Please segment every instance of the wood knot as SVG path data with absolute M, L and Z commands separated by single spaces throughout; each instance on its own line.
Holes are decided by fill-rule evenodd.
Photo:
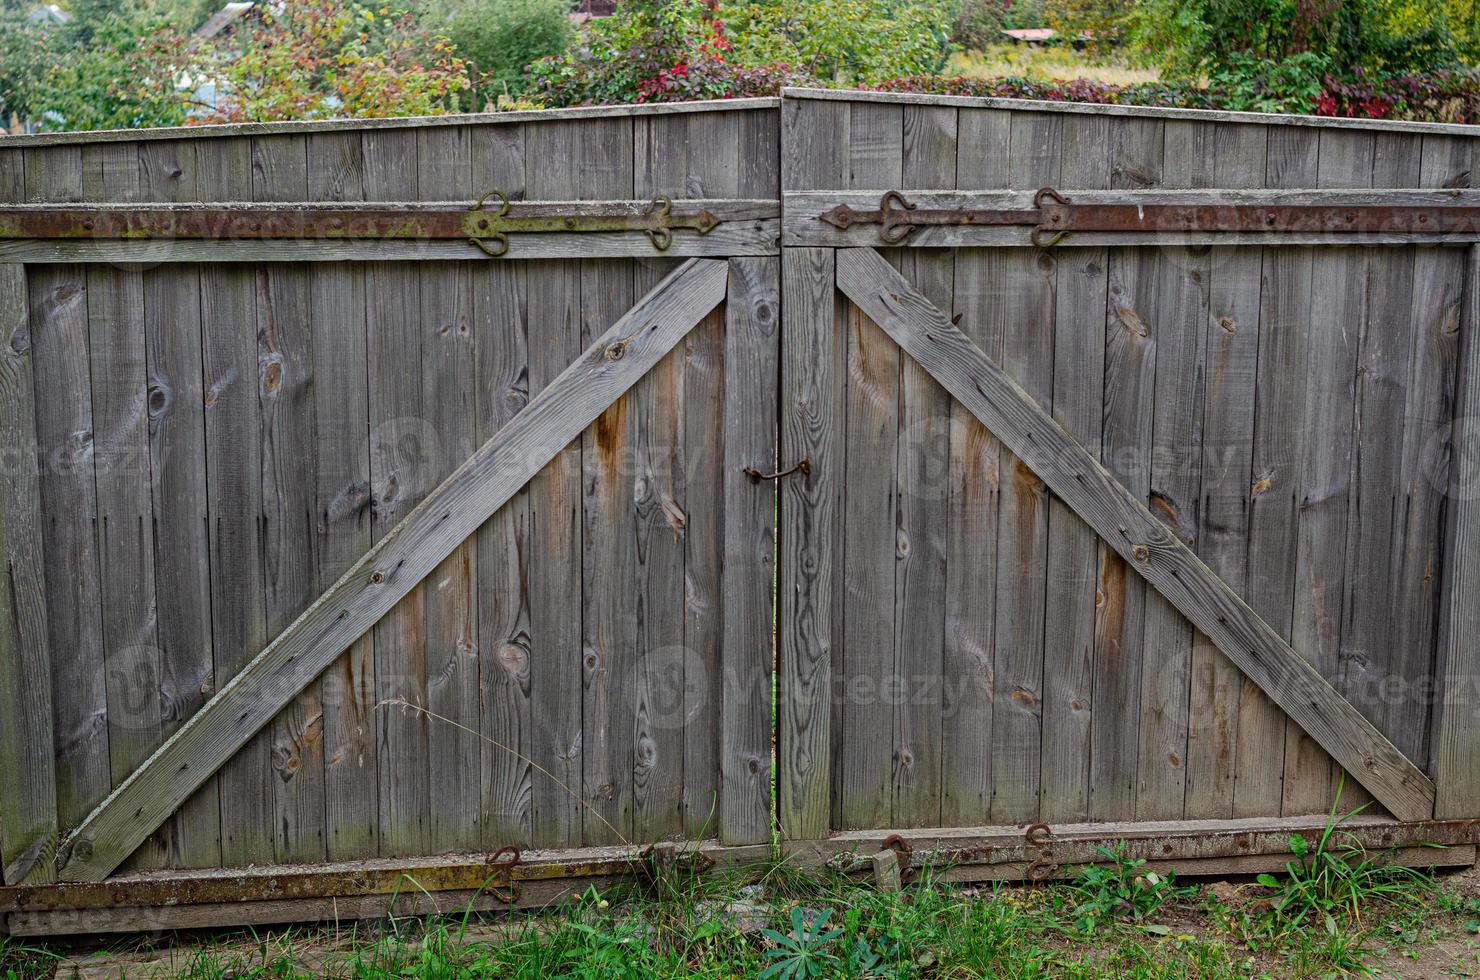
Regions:
M 1150 557 L 1150 550 L 1145 544 L 1138 544 L 1133 547 L 1132 552 L 1133 556 L 1137 562 L 1144 563 L 1148 562 Z
M 1218 323 L 1221 329 L 1230 334 L 1235 334 L 1237 329 L 1237 324 L 1235 319 L 1230 315 L 1225 314 L 1219 317 Z
M 614 343 L 608 347 L 605 353 L 605 358 L 609 361 L 619 361 L 625 356 L 627 344 L 626 340 L 621 340 Z
M 384 582 L 385 576 L 383 572 L 378 569 L 371 574 L 370 579 L 371 584 L 380 584 Z

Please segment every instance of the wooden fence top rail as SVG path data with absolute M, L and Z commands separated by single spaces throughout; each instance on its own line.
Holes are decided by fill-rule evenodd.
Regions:
M 1472 137 L 1480 136 L 1480 126 L 1458 124 L 1299 115 L 1056 101 L 850 90 L 799 88 L 782 89 L 782 98 L 948 106 L 967 108 L 989 108 L 1079 114 L 1129 116 L 1200 121 L 1368 130 L 1392 133 L 1414 133 Z
M 260 136 L 327 132 L 425 128 L 679 114 L 691 112 L 776 109 L 781 101 L 773 97 L 731 99 L 634 105 L 587 106 L 551 109 L 370 119 L 358 118 L 206 125 L 156 128 L 32 134 L 0 137 L 0 148 L 27 147 L 222 137 Z

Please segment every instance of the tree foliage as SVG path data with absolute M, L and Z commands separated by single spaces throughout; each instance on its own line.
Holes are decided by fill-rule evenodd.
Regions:
M 517 94 L 525 88 L 527 67 L 544 58 L 563 55 L 575 40 L 576 32 L 568 15 L 570 4 L 565 0 L 466 0 L 452 5 L 444 17 L 445 33 L 458 54 L 472 62 L 482 100 L 491 101 L 504 94 Z

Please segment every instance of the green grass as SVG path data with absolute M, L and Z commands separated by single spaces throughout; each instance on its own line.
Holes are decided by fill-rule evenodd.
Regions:
M 1117 84 L 1157 81 L 1160 75 L 1153 69 L 1133 65 L 1111 58 L 1092 57 L 1067 45 L 1051 46 L 1017 45 L 991 45 L 984 51 L 965 51 L 952 55 L 943 74 L 973 77 L 1022 76 L 1041 81 L 1087 78 Z
M 897 893 L 885 893 L 837 874 L 807 874 L 786 865 L 705 875 L 675 884 L 618 884 L 542 914 L 483 921 L 471 916 L 396 921 L 347 934 L 328 931 L 222 937 L 177 956 L 168 969 L 127 975 L 191 978 L 390 977 L 442 978 L 669 977 L 863 977 L 1121 978 L 1125 979 L 1271 977 L 1287 980 L 1359 975 L 1444 933 L 1460 939 L 1459 954 L 1475 959 L 1462 943 L 1480 909 L 1426 874 L 1385 869 L 1369 856 L 1342 855 L 1348 875 L 1324 869 L 1313 853 L 1289 874 L 1214 892 L 1185 885 L 1107 850 L 1105 863 L 1066 883 L 1038 886 L 969 886 L 924 879 Z M 55 969 L 33 952 L 1 945 L 0 975 L 29 976 L 26 968 Z M 738 899 L 759 919 L 747 933 L 737 929 Z

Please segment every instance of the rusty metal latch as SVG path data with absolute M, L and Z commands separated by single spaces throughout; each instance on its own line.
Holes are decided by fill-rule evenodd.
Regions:
M 1131 193 L 1122 201 L 1074 201 L 1049 186 L 1035 193 L 1031 208 L 923 208 L 894 189 L 883 194 L 875 210 L 857 210 L 843 203 L 817 216 L 819 220 L 843 230 L 862 223 L 879 225 L 878 237 L 886 245 L 899 245 L 918 228 L 949 226 L 1014 226 L 1031 228 L 1030 241 L 1036 247 L 1051 248 L 1073 232 L 1144 233 L 1357 233 L 1419 235 L 1475 234 L 1480 228 L 1480 207 L 1470 204 L 1261 203 L 1255 202 L 1137 202 Z
M 746 467 L 741 470 L 750 480 L 754 484 L 758 484 L 763 481 L 775 480 L 799 472 L 805 475 L 810 475 L 812 463 L 810 457 L 805 457 L 791 466 L 775 472 L 765 473 L 754 467 Z
M 721 222 L 713 213 L 703 208 L 693 211 L 675 212 L 673 199 L 666 195 L 657 195 L 640 214 L 625 209 L 609 212 L 556 215 L 521 215 L 513 212 L 514 207 L 505 193 L 495 188 L 481 196 L 472 209 L 463 214 L 462 225 L 470 243 L 492 257 L 500 257 L 509 250 L 509 234 L 529 233 L 610 232 L 643 231 L 657 251 L 665 251 L 672 245 L 674 229 L 687 229 L 705 235 Z M 484 208 L 491 197 L 498 200 L 498 208 Z

